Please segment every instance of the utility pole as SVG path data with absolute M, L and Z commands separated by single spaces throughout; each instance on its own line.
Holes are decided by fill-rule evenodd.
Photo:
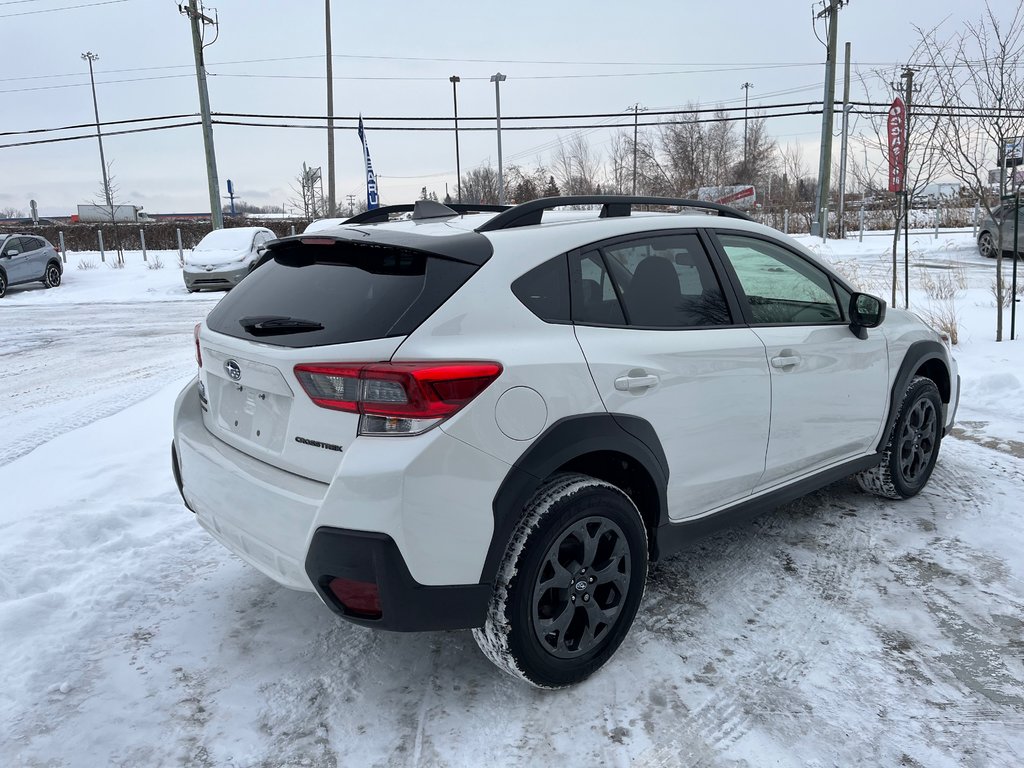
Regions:
M 111 213 L 111 219 L 114 220 L 114 213 L 112 196 L 107 171 L 102 140 L 94 78 L 93 66 L 93 62 L 100 57 L 90 51 L 81 55 L 82 59 L 88 62 L 94 107 L 95 120 L 97 137 L 99 147 L 104 195 L 106 203 Z
M 744 82 L 741 87 L 745 91 L 744 102 L 744 170 L 745 175 L 749 175 L 748 166 L 748 112 L 749 90 L 754 85 L 749 82 Z
M 500 92 L 499 84 L 507 79 L 506 75 L 499 72 L 490 77 L 490 81 L 495 83 L 496 101 L 497 150 L 498 160 L 498 185 L 499 205 L 505 205 L 505 193 L 503 179 L 501 134 Z
M 180 12 L 188 17 L 191 27 L 198 88 L 199 94 L 211 211 L 212 229 L 223 229 L 223 217 L 219 194 L 219 184 L 214 147 L 208 90 L 203 52 L 204 47 L 202 30 L 207 25 L 217 26 L 218 22 L 204 14 L 202 9 L 197 6 L 197 0 L 188 0 L 188 6 L 179 6 Z
M 349 206 L 349 215 L 350 217 L 354 215 L 354 205 L 356 196 L 352 194 L 347 194 L 347 198 Z
M 831 155 L 835 90 L 835 70 L 838 29 L 838 11 L 849 0 L 823 0 L 823 8 L 815 17 L 826 19 L 827 35 L 827 51 L 821 137 L 821 148 L 819 164 L 818 193 L 817 203 L 818 209 L 818 231 L 823 238 L 827 238 L 829 192 L 830 188 Z
M 638 127 L 638 115 L 640 111 L 646 111 L 646 107 L 642 107 L 638 102 L 627 109 L 634 111 L 634 130 L 633 153 L 632 178 L 632 194 L 636 196 L 637 188 Z
M 327 217 L 336 216 L 336 187 L 335 164 L 334 129 L 333 71 L 331 9 L 331 0 L 325 0 L 326 57 L 327 95 L 327 127 L 328 203 Z
M 461 189 L 461 178 L 458 123 L 457 90 L 457 84 L 461 81 L 460 77 L 456 75 L 452 75 L 449 79 L 452 84 L 453 88 L 454 122 L 455 143 L 457 174 L 457 191 L 458 203 L 462 204 Z
M 843 106 L 843 123 L 841 147 L 839 193 L 839 239 L 845 238 L 845 189 L 848 147 L 850 99 L 851 43 L 846 41 L 845 51 Z

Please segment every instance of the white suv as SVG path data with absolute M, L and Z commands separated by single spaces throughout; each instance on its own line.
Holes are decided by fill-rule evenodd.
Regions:
M 940 335 L 906 311 L 890 310 L 827 269 L 799 244 L 725 206 L 672 199 L 600 196 L 540 199 L 496 213 L 420 202 L 409 220 L 388 221 L 388 214 L 411 206 L 368 212 L 335 229 L 273 241 L 260 264 L 196 327 L 197 378 L 178 396 L 174 416 L 173 466 L 185 502 L 206 529 L 232 551 L 284 586 L 315 592 L 334 611 L 358 625 L 403 631 L 471 628 L 483 652 L 500 667 L 540 687 L 558 687 L 581 681 L 607 661 L 627 634 L 643 595 L 649 562 L 664 557 L 716 524 L 770 508 L 857 472 L 863 488 L 895 499 L 913 496 L 926 484 L 954 418 L 959 391 L 957 367 Z M 679 206 L 690 213 L 639 212 L 639 206 Z M 566 205 L 601 205 L 600 210 L 549 211 Z

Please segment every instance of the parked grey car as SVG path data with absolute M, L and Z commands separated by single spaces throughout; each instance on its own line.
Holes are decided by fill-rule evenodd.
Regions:
M 183 277 L 186 289 L 191 293 L 203 289 L 230 289 L 244 278 L 252 269 L 265 248 L 266 244 L 277 237 L 272 230 L 262 227 L 238 227 L 215 230 L 206 235 L 184 258 Z
M 0 234 L 0 298 L 4 297 L 8 286 L 40 281 L 47 288 L 60 286 L 63 271 L 61 259 L 55 249 L 46 239 L 36 235 L 10 234 Z
M 987 258 L 995 258 L 999 247 L 999 233 L 1002 232 L 1002 248 L 1004 257 L 1011 257 L 1014 250 L 1014 232 L 1015 224 L 1014 215 L 1015 201 L 1011 198 L 993 211 L 994 216 L 985 216 L 981 223 L 978 239 L 979 254 Z M 1024 203 L 1017 210 L 1017 252 L 1024 252 Z

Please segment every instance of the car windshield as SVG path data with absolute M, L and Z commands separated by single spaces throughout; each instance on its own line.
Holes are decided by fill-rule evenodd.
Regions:
M 198 251 L 209 250 L 241 250 L 249 248 L 253 238 L 254 232 L 250 229 L 223 229 L 213 231 L 205 236 L 194 249 Z

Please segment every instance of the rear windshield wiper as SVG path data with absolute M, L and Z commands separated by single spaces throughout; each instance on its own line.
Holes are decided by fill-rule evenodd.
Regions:
M 258 336 L 279 335 L 323 330 L 324 326 L 319 322 L 284 316 L 250 316 L 239 319 L 240 325 L 251 335 Z

